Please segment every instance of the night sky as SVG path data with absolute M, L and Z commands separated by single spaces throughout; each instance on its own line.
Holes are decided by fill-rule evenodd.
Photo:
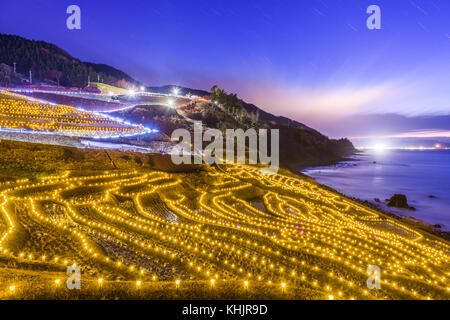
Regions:
M 313 127 L 332 137 L 386 137 L 398 135 L 421 137 L 433 133 L 434 137 L 450 136 L 450 0 L 296 0 L 288 1 L 238 0 L 152 1 L 138 0 L 120 1 L 2 0 L 0 14 L 0 32 L 54 43 L 83 61 L 108 64 L 124 71 L 150 86 L 172 84 L 201 89 L 207 89 L 216 84 L 271 113 L 288 116 Z M 66 8 L 73 3 L 79 5 L 82 13 L 81 30 L 67 30 L 66 25 Z M 381 30 L 369 30 L 366 26 L 366 7 L 375 3 L 381 7 Z

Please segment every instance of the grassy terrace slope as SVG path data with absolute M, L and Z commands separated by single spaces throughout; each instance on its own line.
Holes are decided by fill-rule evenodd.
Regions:
M 97 82 L 90 82 L 90 85 L 95 85 L 103 94 L 107 94 L 111 92 L 115 94 L 127 94 L 128 92 L 128 90 L 114 86 L 103 83 Z
M 76 149 L 2 141 L 0 145 L 0 167 L 4 174 L 0 187 L 0 299 L 43 298 L 77 299 L 94 298 L 210 298 L 365 299 L 449 299 L 449 244 L 444 240 L 411 228 L 321 187 L 311 180 L 302 178 L 283 170 L 276 175 L 261 176 L 258 168 L 251 166 L 225 166 L 185 172 L 162 171 L 164 162 L 149 155 L 113 152 L 107 157 L 105 151 Z M 81 290 L 68 290 L 65 284 L 67 267 L 74 263 L 82 269 Z M 370 265 L 377 265 L 382 269 L 381 290 L 368 290 L 366 269 Z M 17 151 L 17 161 L 10 161 L 4 151 Z M 16 174 L 17 179 L 6 179 Z

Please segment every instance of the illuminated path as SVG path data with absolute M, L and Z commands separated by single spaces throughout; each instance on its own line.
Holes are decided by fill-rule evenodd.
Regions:
M 257 167 L 229 166 L 203 174 L 205 178 L 193 183 L 188 174 L 171 174 L 155 171 L 140 172 L 134 171 L 100 173 L 92 176 L 75 176 L 70 172 L 55 176 L 48 176 L 38 182 L 20 181 L 0 185 L 0 209 L 1 225 L 0 249 L 4 258 L 31 265 L 44 262 L 48 269 L 75 263 L 91 275 L 113 283 L 119 279 L 144 283 L 148 281 L 176 281 L 185 283 L 194 280 L 203 280 L 207 283 L 226 281 L 238 281 L 244 286 L 249 286 L 256 282 L 286 288 L 302 287 L 315 290 L 325 299 L 448 299 L 450 295 L 448 279 L 450 245 L 444 241 L 409 228 L 394 220 L 321 188 L 317 184 L 288 175 L 261 176 Z M 381 268 L 381 290 L 368 290 L 366 283 L 368 277 L 366 270 L 370 264 Z
M 156 132 L 158 130 L 146 128 L 141 125 L 133 124 L 122 119 L 97 112 L 90 112 L 69 106 L 51 103 L 43 100 L 32 98 L 14 93 L 0 90 L 0 129 L 3 131 L 25 133 L 49 133 L 57 135 L 76 137 L 99 138 L 114 138 L 127 137 Z

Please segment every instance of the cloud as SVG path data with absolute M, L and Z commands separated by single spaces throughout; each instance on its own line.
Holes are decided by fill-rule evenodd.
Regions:
M 267 112 L 288 117 L 301 122 L 318 130 L 328 135 L 337 136 L 362 135 L 371 130 L 370 134 L 381 134 L 394 132 L 402 132 L 400 128 L 404 127 L 403 133 L 408 130 L 440 128 L 442 124 L 435 126 L 433 122 L 443 118 L 432 118 L 436 116 L 450 114 L 447 94 L 427 79 L 421 79 L 413 81 L 405 77 L 375 83 L 367 81 L 363 86 L 357 81 L 323 83 L 315 86 L 308 86 L 297 84 L 282 85 L 274 79 L 273 83 L 257 81 L 229 79 L 218 85 L 224 87 L 231 92 L 238 92 L 241 98 L 258 106 Z
M 255 84 L 240 88 L 241 94 L 245 100 L 251 102 L 267 111 L 275 114 L 287 116 L 299 121 L 308 122 L 312 125 L 330 123 L 338 119 L 352 114 L 364 112 L 369 112 L 377 109 L 377 105 L 383 104 L 388 100 L 395 100 L 396 95 L 404 93 L 407 88 L 401 86 L 394 82 L 386 82 L 380 84 L 360 87 L 350 84 L 332 87 L 330 86 L 313 87 L 297 86 L 283 86 L 268 84 Z
M 431 130 L 415 131 L 405 132 L 387 135 L 372 135 L 366 136 L 348 137 L 353 140 L 362 139 L 383 139 L 406 138 L 450 138 L 450 130 L 443 130 L 429 129 Z
M 354 114 L 342 118 L 332 123 L 325 126 L 320 126 L 318 129 L 330 136 L 335 137 L 345 136 L 351 139 L 381 137 L 389 138 L 412 137 L 446 137 L 450 131 L 450 115 L 420 116 L 407 117 L 399 114 Z
M 450 130 L 450 117 L 445 117 L 450 113 L 448 95 L 442 88 L 447 84 L 434 81 L 432 75 L 425 77 L 414 77 L 412 73 L 405 74 L 399 78 L 383 81 L 361 81 L 358 76 L 352 80 L 343 81 L 341 77 L 330 77 L 331 80 L 308 86 L 301 83 L 287 83 L 279 78 L 270 78 L 254 79 L 224 75 L 220 77 L 213 77 L 208 74 L 198 74 L 184 71 L 179 74 L 188 74 L 192 87 L 208 89 L 215 84 L 229 92 L 237 92 L 241 98 L 248 102 L 256 105 L 267 112 L 288 117 L 310 126 L 331 137 L 346 137 L 390 135 L 420 130 Z M 182 84 L 188 78 L 180 78 Z

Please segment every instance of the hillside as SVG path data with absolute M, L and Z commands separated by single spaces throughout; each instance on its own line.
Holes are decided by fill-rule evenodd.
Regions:
M 0 299 L 309 299 L 448 299 L 448 242 L 425 231 L 410 226 L 406 220 L 395 219 L 357 203 L 307 178 L 282 170 L 274 175 L 261 175 L 258 166 L 221 165 L 214 167 L 192 165 L 181 172 L 161 155 L 64 147 L 6 141 L 0 141 L 0 190 L 2 213 L 0 224 L 2 235 L 0 259 L 0 281 L 6 289 L 0 290 Z M 374 262 L 374 257 L 384 270 L 381 289 L 367 290 L 367 266 Z M 65 285 L 68 265 L 78 265 L 82 274 L 82 290 L 69 290 Z
M 224 130 L 228 128 L 280 128 L 280 158 L 282 166 L 291 169 L 314 165 L 323 165 L 335 162 L 355 152 L 352 143 L 346 139 L 336 140 L 329 139 L 317 131 L 299 122 L 280 116 L 276 116 L 240 99 L 234 94 L 229 94 L 215 86 L 208 91 L 194 89 L 177 86 L 180 96 L 188 94 L 211 99 L 211 103 L 204 103 L 186 104 L 180 99 L 178 111 L 181 115 L 166 114 L 160 110 L 155 114 L 156 105 L 160 102 L 144 101 L 135 101 L 126 96 L 122 96 L 122 102 L 128 104 L 132 103 L 138 105 L 135 109 L 129 110 L 121 115 L 139 123 L 160 128 L 162 132 L 170 136 L 172 130 L 178 126 L 187 127 L 186 117 L 188 121 L 197 120 L 203 121 L 207 126 Z M 41 41 L 28 40 L 18 36 L 0 34 L 0 85 L 7 85 L 21 82 L 20 72 L 25 79 L 29 69 L 33 71 L 33 79 L 62 85 L 70 87 L 86 87 L 89 76 L 92 81 L 100 80 L 102 84 L 119 86 L 126 89 L 127 84 L 142 85 L 122 71 L 104 64 L 96 64 L 83 62 L 55 45 Z M 172 93 L 175 86 L 171 85 L 157 87 L 146 87 L 146 91 L 167 94 Z M 100 91 L 105 91 L 97 82 L 91 82 L 90 88 Z M 19 76 L 12 73 L 12 64 L 16 62 Z
M 123 72 L 107 65 L 83 62 L 78 59 L 73 57 L 64 50 L 52 44 L 42 41 L 29 40 L 18 36 L 2 34 L 0 32 L 0 62 L 12 68 L 14 61 L 16 64 L 16 69 L 17 73 L 22 74 L 24 78 L 28 78 L 29 71 L 32 70 L 34 82 L 44 81 L 71 87 L 85 87 L 89 76 L 93 80 L 101 79 L 103 82 L 112 83 L 122 80 L 139 85 L 139 83 Z M 20 83 L 21 79 L 16 77 L 6 77 L 0 74 L 0 84 L 7 84 L 7 82 Z
M 248 112 L 253 113 L 258 112 L 260 120 L 268 121 L 272 121 L 282 125 L 286 125 L 293 126 L 304 129 L 313 130 L 313 129 L 297 121 L 281 116 L 277 116 L 267 112 L 261 109 L 253 104 L 242 101 L 243 106 Z M 211 93 L 207 91 L 183 87 L 181 86 L 176 86 L 179 91 L 179 95 L 184 95 L 188 94 L 200 96 L 205 96 L 209 97 Z M 152 92 L 166 94 L 170 94 L 175 86 L 172 85 L 164 85 L 166 86 L 152 87 L 146 87 L 146 90 Z
M 150 127 L 157 127 L 164 133 L 170 136 L 173 129 L 180 127 L 188 127 L 194 120 L 201 121 L 208 127 L 223 130 L 237 128 L 247 129 L 251 128 L 260 129 L 280 129 L 280 163 L 283 167 L 295 170 L 308 166 L 325 165 L 334 163 L 356 151 L 349 139 L 330 139 L 319 132 L 297 121 L 265 112 L 256 106 L 239 99 L 236 94 L 228 93 L 216 86 L 211 87 L 210 92 L 181 87 L 177 86 L 180 95 L 193 94 L 208 98 L 211 102 L 199 101 L 190 103 L 179 99 L 176 115 L 162 111 L 168 107 L 155 107 L 156 102 L 137 101 L 135 96 L 131 101 L 140 105 L 120 113 L 121 116 L 143 124 Z M 175 86 L 165 86 L 146 88 L 152 92 L 170 94 Z M 129 97 L 124 99 L 130 102 Z

